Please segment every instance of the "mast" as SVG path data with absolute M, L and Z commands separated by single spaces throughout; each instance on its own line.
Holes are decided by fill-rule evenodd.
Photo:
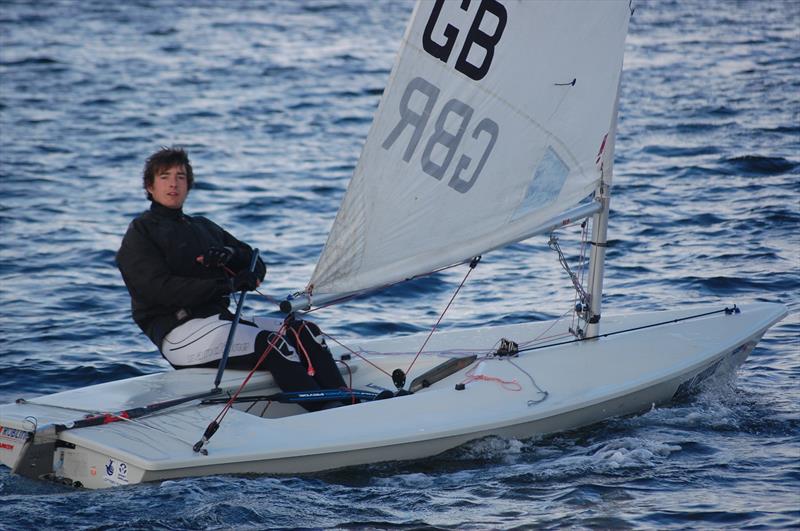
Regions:
M 607 233 L 610 205 L 610 196 L 613 170 L 615 143 L 617 127 L 618 109 L 622 75 L 620 71 L 616 94 L 608 136 L 599 153 L 601 168 L 601 180 L 596 195 L 596 201 L 600 203 L 602 209 L 592 217 L 592 230 L 588 292 L 590 296 L 588 315 L 586 317 L 587 322 L 586 337 L 591 338 L 597 337 L 600 333 L 600 326 L 602 294 L 605 264 L 605 255 L 607 244 Z
M 587 321 L 586 337 L 592 338 L 598 336 L 600 331 L 599 324 L 601 313 L 602 294 L 605 258 L 605 252 L 607 245 L 607 229 L 609 213 L 610 197 L 608 193 L 610 187 L 601 181 L 597 200 L 601 205 L 601 210 L 592 217 L 592 232 L 588 289 L 590 297 Z

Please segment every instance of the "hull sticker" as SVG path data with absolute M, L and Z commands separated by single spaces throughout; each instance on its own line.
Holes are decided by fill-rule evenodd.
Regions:
M 6 427 L 0 426 L 0 437 L 8 439 L 23 440 L 28 440 L 29 432 L 22 430 Z
M 129 483 L 127 475 L 127 465 L 126 463 L 109 459 L 107 464 L 105 466 L 105 472 L 103 480 L 107 483 L 115 486 L 126 485 Z

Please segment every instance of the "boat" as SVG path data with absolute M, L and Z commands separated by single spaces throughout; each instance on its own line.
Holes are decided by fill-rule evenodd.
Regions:
M 281 393 L 268 372 L 206 369 L 168 371 L 75 389 L 0 406 L 0 462 L 22 476 L 94 489 L 213 474 L 300 474 L 382 462 L 428 458 L 482 437 L 529 438 L 590 425 L 614 417 L 639 413 L 690 395 L 709 381 L 731 375 L 746 359 L 769 328 L 788 314 L 782 304 L 746 301 L 617 315 L 600 313 L 618 108 L 626 33 L 633 6 L 627 1 L 526 2 L 515 0 L 452 2 L 420 0 L 415 7 L 363 151 L 307 288 L 284 299 L 280 307 L 292 316 L 451 267 L 462 267 L 466 279 L 485 253 L 544 234 L 577 292 L 570 320 L 536 321 L 364 340 L 328 341 L 350 388 L 312 393 Z M 555 234 L 559 229 L 582 225 L 588 279 L 572 270 Z M 308 413 L 301 402 L 336 397 L 352 404 Z

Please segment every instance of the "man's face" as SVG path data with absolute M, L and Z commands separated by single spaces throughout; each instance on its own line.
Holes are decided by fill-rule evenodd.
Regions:
M 146 188 L 156 202 L 168 208 L 175 209 L 181 208 L 188 194 L 188 184 L 186 172 L 183 165 L 178 165 L 167 168 L 162 168 L 156 172 L 153 183 Z

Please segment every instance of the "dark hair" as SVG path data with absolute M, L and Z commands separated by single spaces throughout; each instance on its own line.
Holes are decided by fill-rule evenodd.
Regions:
M 154 200 L 147 188 L 153 185 L 155 176 L 159 171 L 182 165 L 186 172 L 188 190 L 192 189 L 194 180 L 193 175 L 193 170 L 187 154 L 182 148 L 174 147 L 162 147 L 161 149 L 150 156 L 146 161 L 143 173 L 143 185 L 148 200 Z

